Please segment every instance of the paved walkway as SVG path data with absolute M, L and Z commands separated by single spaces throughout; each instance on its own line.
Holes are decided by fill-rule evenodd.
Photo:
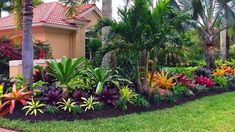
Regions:
M 9 130 L 1 128 L 0 127 L 0 132 L 16 132 L 18 131 Z

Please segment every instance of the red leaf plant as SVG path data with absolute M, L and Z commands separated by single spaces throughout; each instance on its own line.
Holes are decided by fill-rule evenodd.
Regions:
M 32 92 L 30 91 L 26 91 L 27 87 L 19 89 L 20 90 L 17 90 L 15 84 L 12 89 L 11 93 L 8 93 L 1 96 L 1 98 L 5 101 L 0 107 L 0 116 L 2 116 L 10 112 L 10 114 L 12 114 L 16 105 L 16 103 L 20 102 L 23 105 L 27 105 L 27 100 L 30 100 L 32 96 Z
M 179 74 L 178 77 L 178 81 L 187 87 L 191 89 L 195 88 L 196 85 L 194 81 L 189 79 L 190 78 L 185 77 L 187 76 L 183 74 Z
M 215 84 L 212 79 L 205 76 L 205 77 L 201 75 L 199 76 L 197 76 L 195 80 L 197 84 L 205 85 L 207 87 L 211 87 L 215 85 Z

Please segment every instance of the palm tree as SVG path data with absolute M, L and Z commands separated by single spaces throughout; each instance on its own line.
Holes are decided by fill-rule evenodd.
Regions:
M 10 4 L 11 0 L 2 0 L 0 3 L 0 19 L 1 17 L 2 11 L 11 11 L 12 9 Z
M 135 0 L 134 5 L 127 9 L 119 10 L 119 12 L 121 19 L 120 21 L 116 21 L 111 19 L 105 18 L 98 22 L 95 28 L 95 32 L 99 30 L 103 27 L 109 26 L 110 28 L 109 34 L 107 35 L 109 42 L 100 52 L 117 51 L 117 55 L 121 55 L 126 57 L 133 62 L 131 70 L 135 69 L 134 70 L 134 78 L 139 90 L 144 90 L 141 88 L 147 88 L 147 76 L 149 72 L 149 59 L 157 61 L 158 59 L 155 52 L 159 52 L 159 48 L 164 46 L 168 43 L 173 43 L 180 39 L 177 31 L 178 27 L 182 24 L 186 17 L 183 15 L 179 15 L 172 10 L 172 8 L 168 6 L 168 0 L 159 0 L 159 4 L 154 8 L 150 8 L 149 3 L 145 0 Z M 141 77 L 143 77 L 145 81 L 141 81 Z M 130 72 L 129 70 L 124 72 Z
M 64 3 L 69 7 L 66 14 L 68 17 L 74 16 L 72 15 L 77 14 L 77 9 L 75 8 L 81 4 L 91 3 L 95 3 L 98 1 L 96 0 L 61 0 L 59 1 Z M 104 18 L 108 18 L 112 19 L 112 0 L 102 0 L 102 14 Z M 103 65 L 107 65 L 110 66 L 111 61 L 113 57 L 112 53 L 107 53 L 103 58 L 102 63 Z M 102 33 L 103 47 L 106 43 L 105 38 L 104 36 L 109 32 L 109 27 L 103 27 L 102 29 Z
M 22 52 L 22 66 L 23 76 L 25 79 L 27 84 L 28 84 L 32 83 L 33 71 L 33 61 L 34 55 L 32 39 L 32 26 L 33 8 L 33 0 L 23 0 L 23 35 Z
M 230 26 L 235 24 L 234 22 L 235 20 L 235 13 L 232 9 L 231 7 L 235 6 L 235 1 L 233 0 L 179 0 L 171 0 L 172 5 L 174 5 L 174 7 L 182 10 L 189 13 L 193 16 L 194 21 L 192 22 L 196 28 L 197 27 L 204 35 L 204 40 L 205 54 L 206 62 L 208 67 L 213 68 L 215 63 L 215 46 L 216 46 L 215 42 L 215 38 L 217 34 L 226 29 Z

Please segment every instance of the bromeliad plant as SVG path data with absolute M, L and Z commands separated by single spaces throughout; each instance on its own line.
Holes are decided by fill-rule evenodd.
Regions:
M 156 84 L 159 88 L 163 89 L 168 90 L 174 86 L 176 84 L 172 81 L 176 78 L 172 76 L 173 77 L 168 77 L 168 73 L 167 73 L 162 70 L 162 71 L 157 73 L 157 77 Z
M 53 61 L 49 62 L 45 62 L 47 63 L 47 67 L 46 69 L 48 73 L 58 81 L 59 81 L 60 85 L 65 85 L 66 87 L 68 83 L 75 77 L 79 74 L 79 69 L 80 71 L 85 61 L 85 59 L 84 58 L 74 59 L 69 59 L 65 57 L 63 57 L 61 61 L 62 62 Z
M 83 97 L 82 98 L 83 102 L 81 106 L 81 107 L 85 107 L 85 111 L 90 110 L 94 110 L 95 109 L 95 105 L 100 104 L 99 102 L 95 101 L 95 97 L 93 97 L 92 95 L 87 99 Z
M 196 85 L 194 81 L 189 79 L 190 78 L 185 77 L 187 76 L 183 74 L 179 74 L 177 80 L 178 78 L 178 82 L 181 83 L 187 87 L 191 89 L 195 88 Z
M 96 83 L 97 83 L 96 90 L 96 94 L 100 95 L 102 93 L 104 85 L 107 82 L 111 82 L 116 83 L 118 81 L 124 81 L 129 82 L 128 80 L 124 79 L 120 76 L 118 71 L 117 70 L 113 70 L 101 67 L 96 67 L 98 68 L 88 68 L 85 72 L 85 74 L 89 77 Z
M 20 90 L 17 90 L 15 85 L 14 85 L 11 92 L 3 95 L 1 97 L 4 101 L 4 102 L 0 107 L 0 116 L 2 116 L 8 113 L 9 111 L 11 115 L 12 114 L 16 105 L 16 103 L 20 102 L 22 105 L 26 105 L 27 104 L 27 100 L 30 100 L 32 95 L 32 92 L 27 90 L 26 91 L 27 87 L 19 89 Z
M 73 107 L 75 107 L 76 102 L 73 102 L 71 98 L 67 99 L 69 100 L 62 99 L 62 101 L 57 103 L 59 106 L 58 107 L 63 109 L 64 111 L 68 110 L 70 113 L 72 111 Z
M 106 104 L 110 104 L 114 106 L 116 106 L 118 98 L 119 98 L 119 95 L 117 90 L 113 88 L 109 88 L 105 87 L 104 88 L 101 94 L 96 97 L 97 100 L 105 103 Z
M 59 101 L 60 101 L 63 95 L 63 91 L 61 89 L 53 87 L 50 87 L 49 89 L 43 92 L 41 100 L 42 100 L 50 104 L 55 104 Z
M 89 94 L 81 90 L 77 90 L 73 92 L 72 96 L 74 100 L 81 102 L 82 101 L 82 97 L 85 97 L 85 99 L 88 95 Z
M 33 113 L 36 117 L 38 112 L 39 112 L 43 114 L 44 112 L 43 113 L 42 108 L 46 106 L 45 104 L 41 103 L 39 102 L 41 101 L 35 101 L 33 98 L 32 100 L 27 102 L 28 105 L 23 107 L 22 110 L 28 109 L 27 110 L 25 115 L 29 115 L 27 114 L 33 115 Z
M 215 83 L 214 83 L 212 79 L 202 75 L 201 76 L 197 76 L 195 80 L 197 84 L 205 85 L 207 88 L 214 86 Z
M 0 84 L 0 105 L 2 105 L 1 97 L 3 94 L 3 86 L 4 88 L 3 84 Z
M 127 86 L 123 87 L 122 87 L 119 92 L 120 93 L 120 97 L 118 103 L 118 107 L 122 109 L 127 109 L 127 105 L 130 104 L 135 104 L 138 94 L 137 94 Z

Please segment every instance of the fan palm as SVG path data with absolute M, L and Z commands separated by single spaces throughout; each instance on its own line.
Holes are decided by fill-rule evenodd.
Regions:
M 213 68 L 215 63 L 215 36 L 222 31 L 235 24 L 235 9 L 234 11 L 235 1 L 233 0 L 180 0 L 182 1 L 176 0 L 171 0 L 172 6 L 173 4 L 176 9 L 180 9 L 191 14 L 192 15 L 194 20 L 193 22 L 194 26 L 198 28 L 204 35 L 204 40 L 205 54 L 207 65 L 208 67 Z

